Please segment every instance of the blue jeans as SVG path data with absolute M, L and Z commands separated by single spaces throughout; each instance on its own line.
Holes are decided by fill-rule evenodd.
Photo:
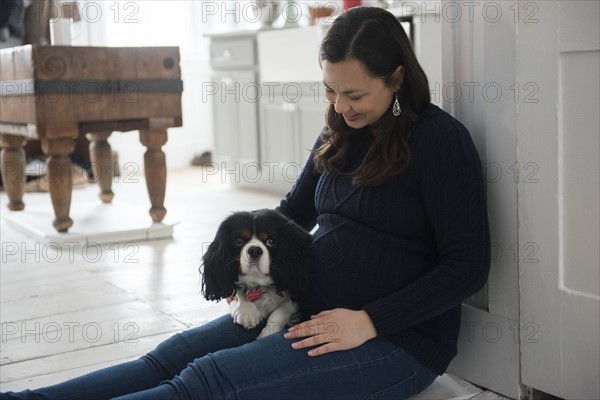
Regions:
M 437 376 L 400 348 L 383 338 L 375 338 L 354 349 L 313 357 L 307 355 L 307 349 L 295 350 L 291 348 L 292 340 L 283 339 L 283 331 L 255 341 L 263 326 L 248 330 L 234 324 L 230 316 L 226 315 L 208 324 L 176 334 L 162 343 L 154 350 L 137 360 L 104 369 L 49 387 L 17 393 L 0 394 L 0 399 L 78 399 L 108 399 L 117 397 L 121 400 L 150 399 L 155 400 L 194 399 L 401 399 L 412 396 L 428 387 Z

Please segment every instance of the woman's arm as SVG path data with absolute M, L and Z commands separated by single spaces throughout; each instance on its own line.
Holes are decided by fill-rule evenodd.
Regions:
M 486 193 L 480 160 L 469 133 L 462 124 L 452 118 L 440 118 L 429 123 L 419 131 L 413 155 L 420 175 L 423 205 L 435 235 L 438 263 L 425 275 L 401 290 L 364 306 L 379 335 L 387 336 L 430 319 L 451 309 L 482 288 L 487 280 L 490 264 L 490 240 L 486 201 Z

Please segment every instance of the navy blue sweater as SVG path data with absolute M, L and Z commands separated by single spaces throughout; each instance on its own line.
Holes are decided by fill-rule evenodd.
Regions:
M 429 105 L 423 112 L 409 139 L 413 159 L 407 170 L 375 187 L 355 187 L 350 176 L 328 173 L 317 173 L 311 156 L 294 186 L 281 202 L 279 210 L 310 231 L 318 223 L 314 238 L 315 256 L 310 297 L 301 305 L 306 316 L 338 307 L 366 310 L 380 336 L 385 337 L 411 354 L 436 373 L 442 374 L 458 350 L 456 345 L 460 328 L 461 302 L 484 286 L 489 272 L 490 248 L 485 188 L 480 159 L 469 133 L 461 123 L 434 105 Z M 367 148 L 353 161 L 360 162 Z M 367 142 L 372 139 L 366 132 Z

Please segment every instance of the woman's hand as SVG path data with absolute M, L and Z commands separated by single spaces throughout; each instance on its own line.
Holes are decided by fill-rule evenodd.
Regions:
M 336 351 L 351 349 L 359 346 L 378 335 L 368 315 L 365 311 L 361 310 L 356 311 L 347 309 L 337 308 L 339 309 L 328 310 L 311 317 L 311 319 L 291 327 L 284 336 L 287 339 L 306 338 L 291 345 L 295 349 L 299 349 L 321 345 L 307 352 L 309 356 L 316 356 Z

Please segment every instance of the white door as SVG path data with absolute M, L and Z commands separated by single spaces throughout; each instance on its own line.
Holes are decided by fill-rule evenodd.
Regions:
M 518 80 L 535 82 L 539 90 L 536 95 L 540 102 L 520 104 L 518 123 L 518 159 L 523 175 L 518 186 L 519 242 L 532 244 L 530 250 L 535 252 L 532 262 L 521 265 L 520 282 L 521 321 L 529 323 L 537 331 L 530 341 L 521 340 L 521 381 L 526 385 L 565 399 L 600 399 L 599 379 L 600 317 L 599 260 L 599 176 L 600 94 L 599 79 L 600 37 L 599 26 L 600 12 L 599 1 L 537 1 L 535 23 L 519 24 L 517 62 Z M 527 174 L 535 173 L 535 179 L 528 181 Z
M 599 399 L 599 232 L 599 75 L 599 1 L 509 1 L 459 2 L 443 0 L 438 9 L 442 26 L 442 83 L 431 82 L 433 94 L 442 99 L 444 108 L 464 123 L 471 132 L 483 162 L 486 174 L 492 245 L 492 263 L 488 285 L 484 290 L 464 305 L 458 356 L 451 365 L 450 371 L 472 382 L 514 398 L 524 397 L 530 388 L 568 399 Z
M 443 108 L 461 121 L 470 131 L 483 164 L 486 180 L 492 248 L 491 269 L 487 287 L 463 305 L 461 331 L 458 356 L 450 366 L 450 372 L 476 384 L 513 398 L 520 398 L 525 393 L 520 383 L 519 350 L 520 337 L 519 288 L 520 243 L 518 236 L 517 191 L 518 187 L 517 144 L 517 115 L 519 98 L 515 103 L 515 92 L 520 91 L 516 71 L 517 25 L 511 15 L 510 7 L 514 2 L 459 2 L 444 0 L 439 5 L 439 18 L 429 17 L 421 29 L 422 33 L 428 29 L 426 25 L 438 21 L 442 28 L 442 82 L 430 82 L 433 99 L 441 99 Z

